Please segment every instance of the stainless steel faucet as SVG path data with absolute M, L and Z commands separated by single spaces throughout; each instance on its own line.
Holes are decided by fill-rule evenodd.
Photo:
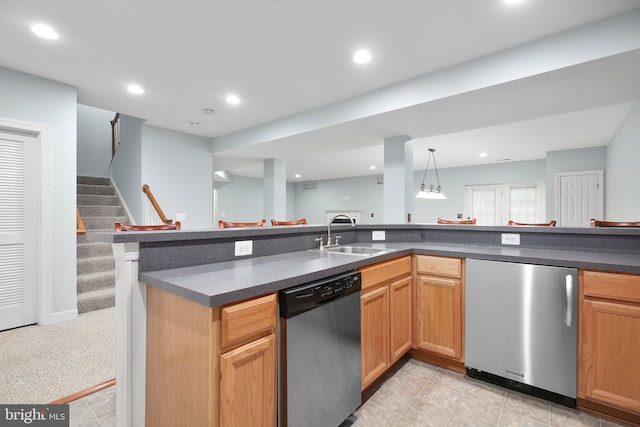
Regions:
M 352 228 L 355 226 L 355 220 L 347 214 L 339 214 L 330 218 L 328 224 L 327 243 L 323 247 L 321 239 L 320 241 L 320 250 L 325 248 L 339 245 L 339 240 L 342 236 L 335 236 L 335 243 L 331 243 L 331 225 L 334 220 L 340 217 L 344 217 L 350 220 Z

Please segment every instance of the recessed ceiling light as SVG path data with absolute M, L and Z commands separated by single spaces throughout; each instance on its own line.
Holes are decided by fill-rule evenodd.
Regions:
M 55 30 L 51 27 L 45 24 L 39 23 L 32 26 L 31 29 L 35 34 L 43 38 L 51 40 L 55 40 L 59 38 L 59 36 Z
M 368 168 L 371 170 L 375 170 L 376 168 L 376 166 L 374 165 L 372 165 Z
M 505 4 L 515 4 L 523 2 L 525 0 L 503 0 Z
M 295 174 L 295 178 L 299 178 L 302 176 L 299 174 Z
M 226 97 L 226 101 L 227 103 L 235 105 L 240 103 L 240 100 L 238 96 L 234 94 L 231 94 Z
M 359 64 L 365 64 L 371 61 L 371 56 L 370 52 L 364 49 L 361 49 L 356 52 L 353 57 L 353 61 Z
M 483 152 L 478 155 L 478 156 L 482 158 L 483 158 L 487 157 L 487 153 Z
M 134 94 L 143 94 L 144 92 L 143 88 L 139 85 L 135 84 L 132 84 L 127 87 L 127 89 L 128 91 Z

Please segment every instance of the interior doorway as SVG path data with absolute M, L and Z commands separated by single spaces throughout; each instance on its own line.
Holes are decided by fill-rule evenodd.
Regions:
M 52 204 L 52 159 L 51 130 L 48 126 L 5 118 L 0 118 L 0 205 L 0 330 L 36 323 L 45 324 L 54 322 L 57 318 L 53 312 L 53 268 L 52 237 L 53 233 Z
M 37 258 L 37 205 L 37 138 L 32 135 L 18 132 L 0 131 L 0 199 L 2 203 L 0 211 L 0 330 L 37 323 L 37 272 L 33 261 Z
M 555 183 L 556 205 L 556 217 L 560 226 L 567 227 L 590 227 L 590 221 L 592 218 L 603 219 L 604 188 L 603 181 L 603 170 L 594 170 L 592 171 L 564 172 L 556 173 Z

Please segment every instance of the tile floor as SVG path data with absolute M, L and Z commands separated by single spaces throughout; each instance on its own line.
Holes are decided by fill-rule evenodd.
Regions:
M 545 426 L 570 427 L 574 426 L 617 427 L 627 425 L 607 418 L 575 410 L 477 380 L 468 378 L 461 374 L 411 359 L 372 396 L 349 420 L 352 427 L 416 427 L 445 426 L 449 427 L 466 426 L 523 426 L 532 427 Z M 115 427 L 115 388 L 111 387 L 70 404 L 70 427 Z

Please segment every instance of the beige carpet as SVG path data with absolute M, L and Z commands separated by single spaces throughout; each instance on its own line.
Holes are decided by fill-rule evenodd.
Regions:
M 82 314 L 76 319 L 51 325 L 31 326 L 0 332 L 0 403 L 15 403 L 20 404 L 47 403 L 85 389 L 115 377 L 116 361 L 115 328 L 115 308 L 110 308 Z

